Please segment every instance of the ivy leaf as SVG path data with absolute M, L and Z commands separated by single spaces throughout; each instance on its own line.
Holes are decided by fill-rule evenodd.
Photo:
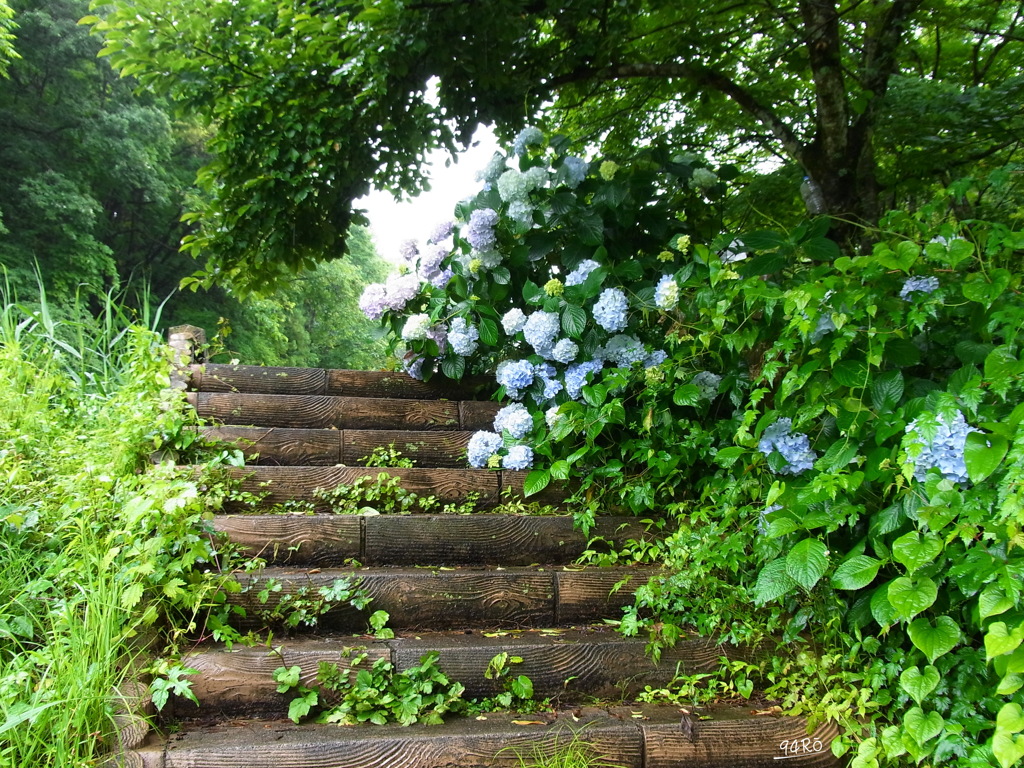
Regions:
M 900 687 L 920 706 L 923 702 L 937 687 L 940 681 L 940 676 L 937 668 L 931 665 L 926 666 L 923 672 L 916 665 L 903 671 L 900 676 Z
M 828 566 L 827 548 L 819 539 L 807 538 L 795 545 L 786 558 L 786 574 L 807 591 L 811 590 L 823 576 Z
M 938 736 L 942 731 L 944 724 L 944 718 L 937 712 L 933 711 L 926 714 L 918 705 L 905 712 L 903 722 L 904 728 L 918 744 L 923 744 Z
M 888 584 L 888 598 L 890 603 L 897 612 L 898 618 L 908 620 L 930 607 L 937 600 L 938 592 L 936 584 L 929 578 L 912 579 L 906 576 L 895 579 Z
M 938 658 L 952 650 L 960 639 L 960 628 L 952 618 L 943 615 L 937 618 L 934 625 L 928 620 L 924 618 L 918 618 L 909 625 L 907 630 L 913 645 L 923 652 L 931 664 Z
M 1006 454 L 1009 446 L 1007 439 L 999 435 L 973 432 L 967 435 L 964 451 L 964 458 L 967 471 L 972 482 L 977 483 L 981 482 L 990 476 L 999 466 Z
M 908 572 L 912 573 L 927 564 L 933 562 L 943 549 L 942 540 L 937 536 L 930 533 L 922 537 L 918 531 L 912 531 L 896 539 L 892 547 L 893 557 L 907 568 Z
M 856 590 L 864 588 L 873 581 L 882 564 L 881 560 L 865 555 L 857 555 L 846 560 L 838 567 L 831 581 L 833 586 L 839 589 L 850 590 Z
M 756 603 L 763 604 L 776 600 L 793 590 L 797 585 L 796 581 L 787 574 L 786 561 L 782 559 L 777 559 L 765 566 L 759 574 L 754 589 L 754 599 Z

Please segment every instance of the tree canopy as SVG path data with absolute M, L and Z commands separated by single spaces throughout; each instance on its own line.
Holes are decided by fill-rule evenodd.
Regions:
M 875 223 L 881 211 L 925 185 L 974 171 L 979 162 L 1018 160 L 1023 123 L 1021 34 L 1024 3 L 1007 0 L 747 0 L 688 4 L 662 0 L 456 0 L 353 2 L 293 0 L 199 3 L 174 0 L 118 0 L 90 19 L 116 67 L 209 121 L 214 130 L 213 158 L 200 177 L 209 197 L 195 210 L 199 228 L 186 245 L 210 260 L 211 271 L 242 282 L 267 280 L 318 258 L 340 255 L 354 200 L 373 185 L 414 192 L 423 183 L 416 170 L 426 150 L 467 140 L 477 123 L 496 123 L 506 136 L 536 118 L 614 154 L 657 141 L 742 161 L 750 168 L 771 158 L 791 169 L 793 194 L 803 175 L 820 198 L 814 209 L 847 219 Z M 437 77 L 436 97 L 427 87 Z

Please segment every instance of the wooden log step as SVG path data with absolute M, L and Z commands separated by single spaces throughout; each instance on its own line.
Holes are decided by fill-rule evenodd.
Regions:
M 451 680 L 465 685 L 467 700 L 492 696 L 504 690 L 502 681 L 485 677 L 490 663 L 501 652 L 523 660 L 509 666 L 511 676 L 526 675 L 532 680 L 536 699 L 550 698 L 564 704 L 589 698 L 616 699 L 635 697 L 645 686 L 666 687 L 676 673 L 693 674 L 716 670 L 719 657 L 742 658 L 738 650 L 701 637 L 683 639 L 674 648 L 665 650 L 660 663 L 653 663 L 645 652 L 645 639 L 623 637 L 606 626 L 562 629 L 422 633 L 383 641 L 351 636 L 293 640 L 274 648 L 212 648 L 191 652 L 181 663 L 199 671 L 190 678 L 199 706 L 180 698 L 173 702 L 174 717 L 256 715 L 286 717 L 291 696 L 277 692 L 272 672 L 279 667 L 300 666 L 303 685 L 314 686 L 320 662 L 334 663 L 344 670 L 352 668 L 352 659 L 365 653 L 364 668 L 384 657 L 400 672 L 418 665 L 423 655 L 433 650 L 439 654 L 438 667 Z
M 496 388 L 493 378 L 471 377 L 458 382 L 435 376 L 430 382 L 418 381 L 401 372 L 371 371 L 213 364 L 190 366 L 188 384 L 195 391 L 305 395 L 330 395 L 350 397 L 417 399 L 488 399 Z
M 209 426 L 200 429 L 207 440 L 232 444 L 244 452 L 247 463 L 269 465 L 308 465 L 313 466 L 362 465 L 375 449 L 392 447 L 420 467 L 468 468 L 466 453 L 473 431 L 391 430 L 311 429 L 272 427 L 249 427 Z
M 272 565 L 305 565 L 338 566 L 353 558 L 365 565 L 498 565 L 563 564 L 575 561 L 587 547 L 589 539 L 573 528 L 572 516 L 498 515 L 480 513 L 471 515 L 263 515 L 220 515 L 214 519 L 214 528 L 242 548 L 247 555 L 262 558 Z M 632 517 L 599 517 L 592 533 L 614 543 L 642 537 L 645 529 Z
M 314 600 L 321 590 L 346 577 L 357 584 L 373 600 L 367 611 L 358 611 L 347 603 L 333 606 L 317 620 L 321 631 L 366 632 L 369 611 L 384 610 L 390 615 L 389 625 L 397 631 L 424 629 L 471 628 L 519 628 L 598 623 L 605 618 L 619 618 L 623 607 L 632 603 L 632 590 L 646 581 L 652 570 L 639 568 L 598 568 L 576 569 L 558 566 L 551 568 L 402 568 L 292 569 L 269 567 L 261 571 L 236 575 L 243 591 L 228 596 L 229 601 L 244 608 L 247 616 L 236 621 L 243 630 L 280 624 L 272 615 L 284 601 Z M 624 581 L 631 583 L 612 594 L 612 588 Z
M 475 498 L 481 506 L 492 506 L 501 502 L 505 489 L 510 488 L 513 495 L 520 494 L 522 488 L 521 473 L 486 470 L 434 468 L 388 468 L 305 466 L 253 466 L 241 468 L 230 468 L 230 474 L 240 480 L 240 491 L 264 497 L 262 503 L 266 505 L 282 504 L 290 500 L 301 500 L 314 503 L 319 511 L 329 511 L 328 505 L 317 498 L 315 491 L 351 485 L 364 477 L 363 483 L 373 483 L 381 475 L 400 478 L 401 487 L 424 497 L 434 496 L 442 503 L 461 503 Z M 543 504 L 558 504 L 565 496 L 565 490 L 559 486 L 553 485 L 528 499 Z M 390 511 L 380 507 L 379 512 Z M 368 506 L 373 507 L 375 503 L 367 502 Z
M 304 429 L 465 430 L 493 429 L 494 416 L 501 405 L 487 401 L 424 400 L 342 397 L 323 395 L 300 395 L 188 392 L 186 398 L 201 418 L 223 424 L 243 426 L 300 428 Z
M 710 768 L 777 768 L 779 759 L 796 768 L 831 768 L 840 764 L 829 748 L 839 729 L 833 724 L 824 724 L 808 735 L 804 718 L 757 715 L 748 707 L 715 707 L 699 710 L 703 719 L 692 737 L 681 732 L 678 707 L 648 705 L 641 707 L 587 707 L 540 714 L 488 714 L 485 719 L 451 718 L 442 726 L 368 726 L 341 728 L 333 725 L 295 725 L 287 721 L 238 720 L 212 725 L 184 723 L 179 732 L 139 750 L 128 758 L 144 768 L 513 768 L 554 756 L 574 743 L 585 748 L 590 765 L 626 768 L 675 768 L 692 765 Z

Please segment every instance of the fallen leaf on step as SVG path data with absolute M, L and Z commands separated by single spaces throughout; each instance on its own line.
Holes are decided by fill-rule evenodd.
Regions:
M 778 715 L 782 714 L 782 708 L 779 706 L 773 706 L 766 709 L 760 710 L 751 710 L 751 714 L 757 716 L 761 716 Z
M 512 723 L 514 725 L 546 725 L 546 721 L 528 720 L 513 720 Z

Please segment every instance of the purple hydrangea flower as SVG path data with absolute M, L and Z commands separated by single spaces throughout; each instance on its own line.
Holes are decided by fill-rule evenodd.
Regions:
M 417 380 L 423 381 L 422 369 L 426 359 L 423 355 L 417 355 L 404 358 L 402 362 L 404 369 L 409 376 Z
M 646 357 L 643 364 L 645 368 L 651 368 L 662 364 L 668 358 L 668 354 L 663 350 L 655 350 Z
M 501 434 L 508 431 L 514 439 L 521 440 L 529 433 L 533 426 L 532 417 L 526 407 L 518 402 L 501 408 L 495 416 L 494 427 L 495 432 Z
M 914 292 L 919 292 L 929 294 L 935 291 L 939 286 L 939 279 L 934 276 L 929 276 L 925 277 L 911 277 L 906 280 L 899 294 L 900 298 L 909 301 L 909 295 Z
M 470 439 L 467 449 L 467 455 L 470 465 L 477 468 L 486 467 L 490 458 L 503 448 L 503 440 L 501 436 L 493 432 L 485 431 L 477 431 Z
M 796 475 L 812 468 L 813 464 L 817 457 L 815 452 L 811 449 L 808 436 L 802 433 L 791 434 L 792 422 L 791 418 L 781 418 L 764 431 L 758 445 L 758 451 L 767 456 L 776 451 L 781 454 L 787 463 L 780 471 L 781 473 Z
M 623 330 L 627 324 L 627 316 L 628 302 L 623 291 L 617 288 L 605 288 L 593 308 L 593 315 L 596 322 L 605 330 L 611 333 Z
M 404 262 L 411 263 L 415 260 L 419 253 L 417 242 L 413 239 L 408 239 L 403 242 L 399 248 L 399 254 Z
M 494 229 L 498 221 L 498 213 L 491 209 L 479 209 L 472 212 L 469 222 L 463 232 L 463 236 L 476 251 L 489 251 L 494 245 L 496 241 Z
M 419 278 L 414 274 L 408 273 L 403 275 L 393 275 L 387 279 L 385 285 L 386 295 L 384 301 L 384 306 L 392 311 L 399 312 L 403 310 L 408 302 L 418 295 L 420 288 Z
M 438 244 L 448 239 L 452 234 L 454 227 L 454 222 L 449 220 L 438 223 L 432 231 L 428 239 L 428 243 L 433 244 Z
M 386 289 L 384 285 L 375 283 L 367 285 L 359 300 L 359 308 L 367 318 L 374 321 L 378 320 L 383 316 L 385 309 Z

